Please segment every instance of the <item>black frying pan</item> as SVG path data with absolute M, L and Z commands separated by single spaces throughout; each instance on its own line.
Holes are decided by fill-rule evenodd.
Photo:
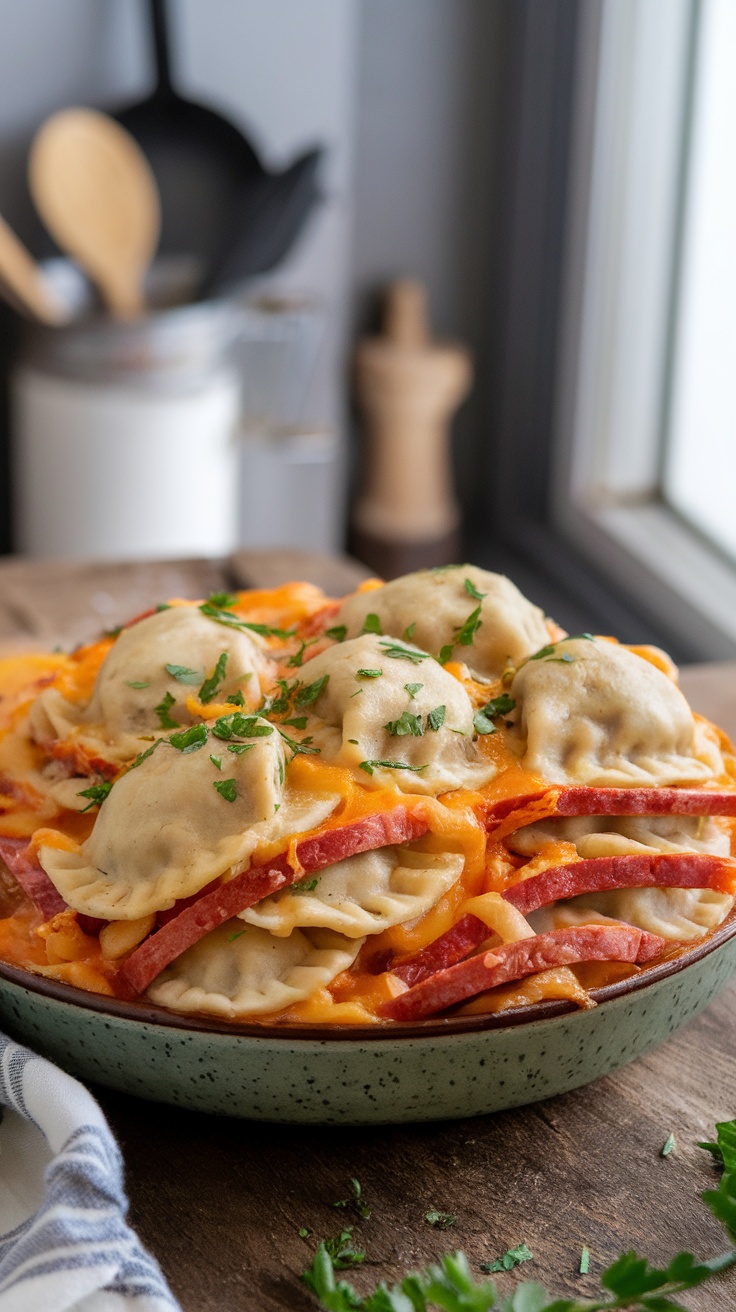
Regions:
M 115 118 L 135 136 L 151 163 L 161 193 L 162 227 L 160 250 L 165 254 L 195 254 L 202 262 L 205 295 L 216 294 L 254 274 L 264 272 L 280 260 L 294 240 L 317 197 L 316 173 L 321 151 L 312 151 L 281 174 L 266 172 L 249 140 L 229 121 L 208 107 L 181 97 L 172 86 L 169 37 L 165 0 L 148 0 L 158 79 L 151 96 L 118 112 Z

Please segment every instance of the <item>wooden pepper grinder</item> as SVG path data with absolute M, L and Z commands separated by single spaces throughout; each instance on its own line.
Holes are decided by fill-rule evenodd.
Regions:
M 451 417 L 470 389 L 473 372 L 469 352 L 461 344 L 431 341 L 427 317 L 426 288 L 419 282 L 406 279 L 392 283 L 387 292 L 383 335 L 360 340 L 356 354 L 356 390 L 365 432 L 363 488 L 352 512 L 351 552 L 386 579 L 417 569 L 457 561 L 460 550 L 460 511 L 454 492 L 450 461 L 449 428 Z

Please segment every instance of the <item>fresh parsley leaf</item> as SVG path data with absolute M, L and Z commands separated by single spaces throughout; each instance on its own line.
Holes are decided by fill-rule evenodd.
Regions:
M 307 685 L 299 690 L 294 698 L 294 702 L 297 707 L 303 708 L 314 704 L 329 682 L 330 675 L 326 674 L 311 684 Z
M 455 1226 L 457 1218 L 452 1214 L 445 1212 L 434 1210 L 430 1210 L 423 1215 L 428 1224 L 437 1229 L 444 1230 Z
M 219 609 L 229 609 L 238 604 L 240 599 L 238 595 L 225 592 L 217 592 L 212 594 L 208 598 L 208 604 Z
M 413 633 L 416 626 L 416 621 L 414 621 L 407 626 L 402 635 L 402 639 L 408 642 L 412 641 Z
M 422 683 L 408 683 L 403 686 L 413 700 L 417 692 L 421 690 L 424 686 Z
M 229 779 L 213 781 L 213 786 L 218 793 L 227 801 L 231 803 L 235 802 L 237 795 L 236 781 L 233 777 Z
M 464 646 L 468 646 L 473 644 L 477 630 L 481 626 L 482 622 L 480 618 L 481 608 L 480 605 L 473 610 L 464 623 L 456 632 L 455 637 L 455 643 Z
M 292 727 L 302 730 L 306 728 L 309 719 L 305 716 L 298 716 L 300 717 L 291 718 L 283 721 L 283 724 Z
M 242 755 L 253 748 L 256 745 L 252 743 L 229 743 L 227 749 L 229 752 L 237 755 Z
M 480 1263 L 480 1270 L 486 1273 L 493 1273 L 510 1270 L 523 1263 L 532 1260 L 534 1256 L 527 1244 L 523 1242 L 517 1246 L 509 1249 L 502 1255 L 491 1262 Z
M 453 653 L 454 648 L 454 644 L 448 644 L 441 647 L 437 660 L 441 665 L 445 665 L 450 659 Z
M 428 654 L 422 651 L 408 648 L 397 642 L 388 639 L 379 643 L 388 658 L 399 659 L 406 660 L 414 664 L 418 664 L 428 658 Z
M 516 701 L 510 697 L 507 693 L 503 693 L 495 698 L 489 700 L 482 709 L 485 715 L 491 718 L 508 714 L 516 707 Z
M 166 664 L 165 669 L 169 675 L 179 682 L 186 684 L 195 685 L 200 681 L 202 673 L 185 666 L 174 664 Z
M 244 708 L 245 706 L 245 702 L 242 691 L 238 690 L 236 692 L 228 694 L 226 700 L 227 700 L 227 704 L 234 705 Z
M 488 718 L 483 710 L 478 710 L 474 713 L 473 722 L 475 731 L 480 735 L 485 735 L 495 733 L 495 726 L 492 721 Z
M 218 771 L 222 769 L 222 758 L 214 755 L 210 753 L 210 759 L 211 761 Z
M 716 1160 L 730 1172 L 736 1172 L 736 1121 L 716 1123 L 717 1140 L 716 1144 L 708 1143 L 700 1143 L 699 1146 L 711 1152 Z
M 358 1212 L 362 1219 L 370 1219 L 371 1215 L 371 1210 L 364 1200 L 361 1183 L 357 1178 L 351 1177 L 349 1181 L 352 1195 L 352 1202 L 354 1207 Z
M 77 793 L 78 796 L 89 799 L 89 804 L 80 812 L 84 814 L 96 805 L 100 806 L 108 796 L 113 785 L 112 781 L 103 781 Z
M 674 1133 L 670 1133 L 668 1136 L 661 1149 L 660 1155 L 663 1157 L 668 1157 L 675 1147 L 676 1142 Z
M 423 735 L 424 730 L 420 716 L 404 711 L 397 720 L 389 722 L 384 726 L 392 736 L 403 736 L 410 735 L 418 737 Z
M 160 724 L 163 729 L 175 729 L 179 728 L 179 722 L 171 717 L 169 713 L 170 709 L 175 703 L 175 699 L 170 692 L 167 692 L 161 702 L 154 708 L 155 712 L 159 719 Z
M 380 619 L 378 615 L 374 613 L 368 613 L 365 618 L 361 634 L 372 634 L 381 635 L 383 631 L 381 625 Z
M 185 754 L 198 750 L 208 742 L 208 728 L 202 722 L 180 732 L 170 735 L 169 742 L 175 749 Z
M 583 1245 L 579 1265 L 579 1273 L 584 1275 L 588 1274 L 590 1261 L 590 1251 L 587 1245 Z
M 228 627 L 246 631 L 254 632 L 262 636 L 271 636 L 281 638 L 287 638 L 293 636 L 295 631 L 293 628 L 288 630 L 279 629 L 268 625 L 248 622 L 242 619 L 227 609 L 222 609 L 209 602 L 205 602 L 199 606 L 200 611 L 207 617 L 218 623 L 222 624 Z
M 126 685 L 133 689 L 146 689 L 149 685 L 149 681 L 138 681 L 130 680 L 126 681 Z
M 219 717 L 212 726 L 212 732 L 216 738 L 227 741 L 238 737 L 247 738 L 263 737 L 271 735 L 274 731 L 273 726 L 258 722 L 258 716 L 245 716 L 240 712 L 234 712 L 225 716 Z
M 416 766 L 401 762 L 389 760 L 366 760 L 359 763 L 359 768 L 363 770 L 368 774 L 372 776 L 376 769 L 387 769 L 406 770 L 417 773 L 421 772 L 427 768 L 426 763 L 420 766 Z
M 487 594 L 486 593 L 482 593 L 476 588 L 471 579 L 466 577 L 464 580 L 464 589 L 472 598 L 480 602 L 484 599 Z
M 542 660 L 550 656 L 554 655 L 555 649 L 555 645 L 548 644 L 532 655 L 528 659 L 532 661 Z
M 228 659 L 228 653 L 224 650 L 219 657 L 212 675 L 203 682 L 198 694 L 199 700 L 202 704 L 207 704 L 212 701 L 222 682 L 225 676 Z
M 324 635 L 336 642 L 343 642 L 347 635 L 348 629 L 346 625 L 338 625 L 326 630 Z
M 320 881 L 319 876 L 314 878 L 299 881 L 291 885 L 291 892 L 298 895 L 305 894 L 314 891 Z
M 359 669 L 356 674 L 355 678 L 374 679 L 382 676 L 383 672 L 381 669 Z
M 298 1231 L 298 1236 L 305 1239 L 310 1237 L 313 1233 L 312 1229 L 308 1227 L 300 1227 Z
M 446 706 L 441 704 L 428 713 L 427 720 L 427 725 L 430 730 L 437 731 L 444 724 L 446 713 Z
M 228 942 L 233 942 L 241 937 L 247 932 L 243 929 L 232 934 L 228 936 Z
M 292 751 L 292 760 L 299 754 L 312 755 L 320 754 L 321 749 L 312 745 L 312 737 L 310 736 L 299 741 L 295 740 L 284 732 L 283 728 L 279 726 L 278 730 L 282 739 Z
M 291 656 L 287 662 L 288 667 L 296 668 L 301 667 L 303 663 L 304 653 L 307 648 L 319 640 L 314 638 L 309 640 L 302 640 L 299 649 L 295 654 Z
M 172 608 L 170 603 L 158 603 L 155 608 L 155 613 L 160 613 L 168 609 Z
M 130 765 L 129 769 L 137 768 L 140 765 L 153 754 L 157 747 L 167 740 L 159 738 L 147 749 L 136 757 L 136 758 Z

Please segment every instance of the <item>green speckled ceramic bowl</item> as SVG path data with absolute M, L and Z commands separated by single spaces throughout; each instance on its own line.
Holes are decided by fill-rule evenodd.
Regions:
M 0 964 L 0 1026 L 77 1076 L 143 1097 L 202 1111 L 277 1122 L 368 1124 L 466 1117 L 529 1103 L 578 1087 L 620 1067 L 664 1040 L 705 1008 L 736 971 L 736 913 L 703 943 L 630 979 L 592 991 L 599 1005 L 583 1012 L 564 1002 L 547 1002 L 497 1015 L 435 1020 L 377 1030 L 364 1027 L 317 1028 L 238 1025 L 181 1017 L 149 1004 L 123 1002 L 101 997 Z

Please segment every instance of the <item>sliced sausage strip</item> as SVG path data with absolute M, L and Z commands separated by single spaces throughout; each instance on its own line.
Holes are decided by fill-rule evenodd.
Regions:
M 581 859 L 570 864 L 551 867 L 506 889 L 502 896 L 525 915 L 553 902 L 582 894 L 602 892 L 620 888 L 665 887 L 688 888 L 708 888 L 731 893 L 736 886 L 736 863 L 733 859 L 698 853 L 664 853 L 659 855 L 637 854 Z
M 492 936 L 493 931 L 475 915 L 465 914 L 451 928 L 419 952 L 390 967 L 391 972 L 399 977 L 410 987 L 462 960 L 486 939 Z
M 0 856 L 25 893 L 46 920 L 67 909 L 67 904 L 58 892 L 46 873 L 28 851 L 29 845 L 27 838 L 19 838 L 0 837 Z
M 638 963 L 649 961 L 664 949 L 665 941 L 659 937 L 629 926 L 612 926 L 595 924 L 551 931 L 534 937 L 505 944 L 466 960 L 439 972 L 382 1005 L 381 1016 L 397 1021 L 413 1021 L 430 1017 L 491 988 L 558 966 L 596 960 Z
M 252 867 L 199 897 L 145 940 L 121 966 L 119 976 L 124 989 L 141 994 L 163 969 L 191 946 L 222 923 L 310 872 L 317 871 L 353 855 L 385 846 L 412 841 L 428 831 L 427 821 L 398 806 L 393 811 L 368 816 L 352 824 L 328 830 L 299 842 L 295 848 L 296 870 L 292 867 L 286 852 L 262 865 Z
M 674 788 L 618 788 L 570 786 L 546 789 L 524 795 L 506 798 L 490 803 L 485 812 L 486 824 L 491 830 L 503 819 L 536 803 L 550 802 L 543 808 L 545 816 L 567 816 L 572 817 L 589 815 L 644 816 L 667 815 L 736 815 L 736 792 L 693 790 Z M 526 823 L 519 817 L 520 824 Z

